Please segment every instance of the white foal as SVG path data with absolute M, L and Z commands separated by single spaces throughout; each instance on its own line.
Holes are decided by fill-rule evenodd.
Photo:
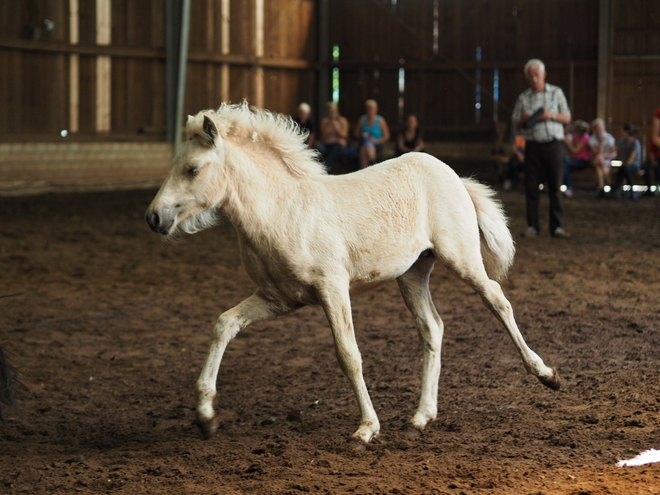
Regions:
M 243 105 L 223 105 L 216 111 L 204 111 L 189 119 L 186 128 L 188 139 L 174 160 L 171 171 L 145 214 L 151 229 L 168 237 L 180 232 L 194 232 L 214 224 L 216 210 L 222 210 L 238 232 L 241 256 L 246 271 L 259 288 L 252 296 L 221 315 L 215 325 L 208 356 L 197 383 L 197 411 L 199 424 L 206 438 L 218 428 L 214 407 L 218 370 L 226 347 L 241 329 L 253 322 L 279 316 L 309 304 L 321 304 L 329 320 L 340 366 L 352 385 L 361 414 L 360 425 L 353 437 L 367 443 L 379 433 L 379 422 L 364 381 L 360 354 L 354 335 L 350 296 L 396 278 L 407 306 L 415 318 L 423 347 L 422 385 L 419 406 L 410 423 L 419 430 L 436 417 L 443 324 L 435 308 L 427 284 L 435 261 L 440 261 L 475 290 L 508 331 L 528 371 L 553 390 L 560 387 L 559 375 L 527 346 L 515 322 L 512 308 L 495 279 L 505 275 L 513 260 L 514 246 L 501 205 L 492 198 L 494 191 L 476 181 L 458 177 L 451 168 L 427 154 L 410 153 L 358 172 L 341 176 L 328 176 L 305 145 L 305 137 L 289 118 Z

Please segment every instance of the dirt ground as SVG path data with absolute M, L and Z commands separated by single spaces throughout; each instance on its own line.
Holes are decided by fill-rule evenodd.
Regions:
M 660 493 L 660 464 L 622 468 L 614 464 L 660 444 L 660 197 L 634 201 L 598 200 L 586 191 L 565 203 L 570 240 L 524 238 L 524 198 L 521 192 L 501 192 L 517 243 L 516 263 L 503 286 L 529 345 L 562 374 L 564 388 L 554 393 L 526 373 L 505 331 L 469 288 L 437 264 L 432 279 L 432 294 L 446 326 L 437 420 L 418 438 L 409 437 L 402 428 L 417 408 L 422 355 L 413 324 L 393 282 L 353 301 L 357 337 L 363 356 L 365 377 L 381 422 L 381 437 L 363 450 L 352 450 L 347 440 L 358 424 L 357 405 L 335 359 L 330 332 L 321 308 L 309 307 L 281 319 L 247 327 L 230 345 L 221 366 L 218 384 L 221 428 L 213 439 L 202 440 L 194 422 L 194 384 L 206 354 L 210 330 L 218 315 L 251 294 L 255 288 L 240 265 L 235 234 L 228 224 L 167 244 L 148 230 L 142 215 L 155 190 L 88 194 L 56 194 L 0 200 L 0 342 L 22 375 L 16 405 L 0 424 L 0 493 L 245 494 L 625 494 Z

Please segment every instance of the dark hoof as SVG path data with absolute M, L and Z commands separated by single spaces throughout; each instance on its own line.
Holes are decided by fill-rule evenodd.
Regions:
M 551 378 L 538 377 L 539 381 L 544 385 L 553 390 L 559 390 L 561 387 L 561 380 L 557 371 L 555 368 L 552 368 L 553 374 Z
M 209 420 L 203 420 L 197 419 L 196 423 L 199 428 L 202 435 L 203 439 L 207 440 L 214 436 L 218 429 L 220 423 L 217 417 L 215 417 Z
M 417 438 L 422 436 L 422 431 L 414 426 L 414 425 L 410 423 L 406 423 L 401 429 L 402 432 L 409 438 Z
M 347 443 L 348 447 L 348 450 L 355 453 L 365 451 L 367 448 L 366 444 L 354 438 L 350 438 Z

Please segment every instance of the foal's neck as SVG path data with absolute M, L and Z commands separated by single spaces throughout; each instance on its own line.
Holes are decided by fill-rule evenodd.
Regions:
M 301 178 L 292 176 L 280 158 L 255 148 L 235 145 L 229 147 L 226 152 L 227 182 L 227 196 L 223 210 L 237 230 L 247 233 L 255 232 L 264 233 L 279 228 L 284 211 L 288 210 L 300 194 Z

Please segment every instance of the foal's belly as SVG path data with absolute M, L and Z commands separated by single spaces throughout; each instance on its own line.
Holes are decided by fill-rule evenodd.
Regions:
M 265 292 L 275 297 L 302 304 L 319 304 L 319 292 L 328 284 L 333 284 L 340 280 L 344 279 L 349 287 L 337 287 L 341 290 L 348 289 L 351 294 L 360 294 L 381 286 L 386 282 L 397 278 L 407 271 L 424 252 L 429 252 L 429 246 L 424 243 L 411 242 L 407 247 L 389 245 L 389 249 L 379 249 L 372 251 L 353 252 L 335 259 L 325 258 L 319 266 L 311 259 L 307 263 L 282 257 L 259 257 L 254 250 L 246 249 L 241 251 L 244 267 L 254 282 Z

